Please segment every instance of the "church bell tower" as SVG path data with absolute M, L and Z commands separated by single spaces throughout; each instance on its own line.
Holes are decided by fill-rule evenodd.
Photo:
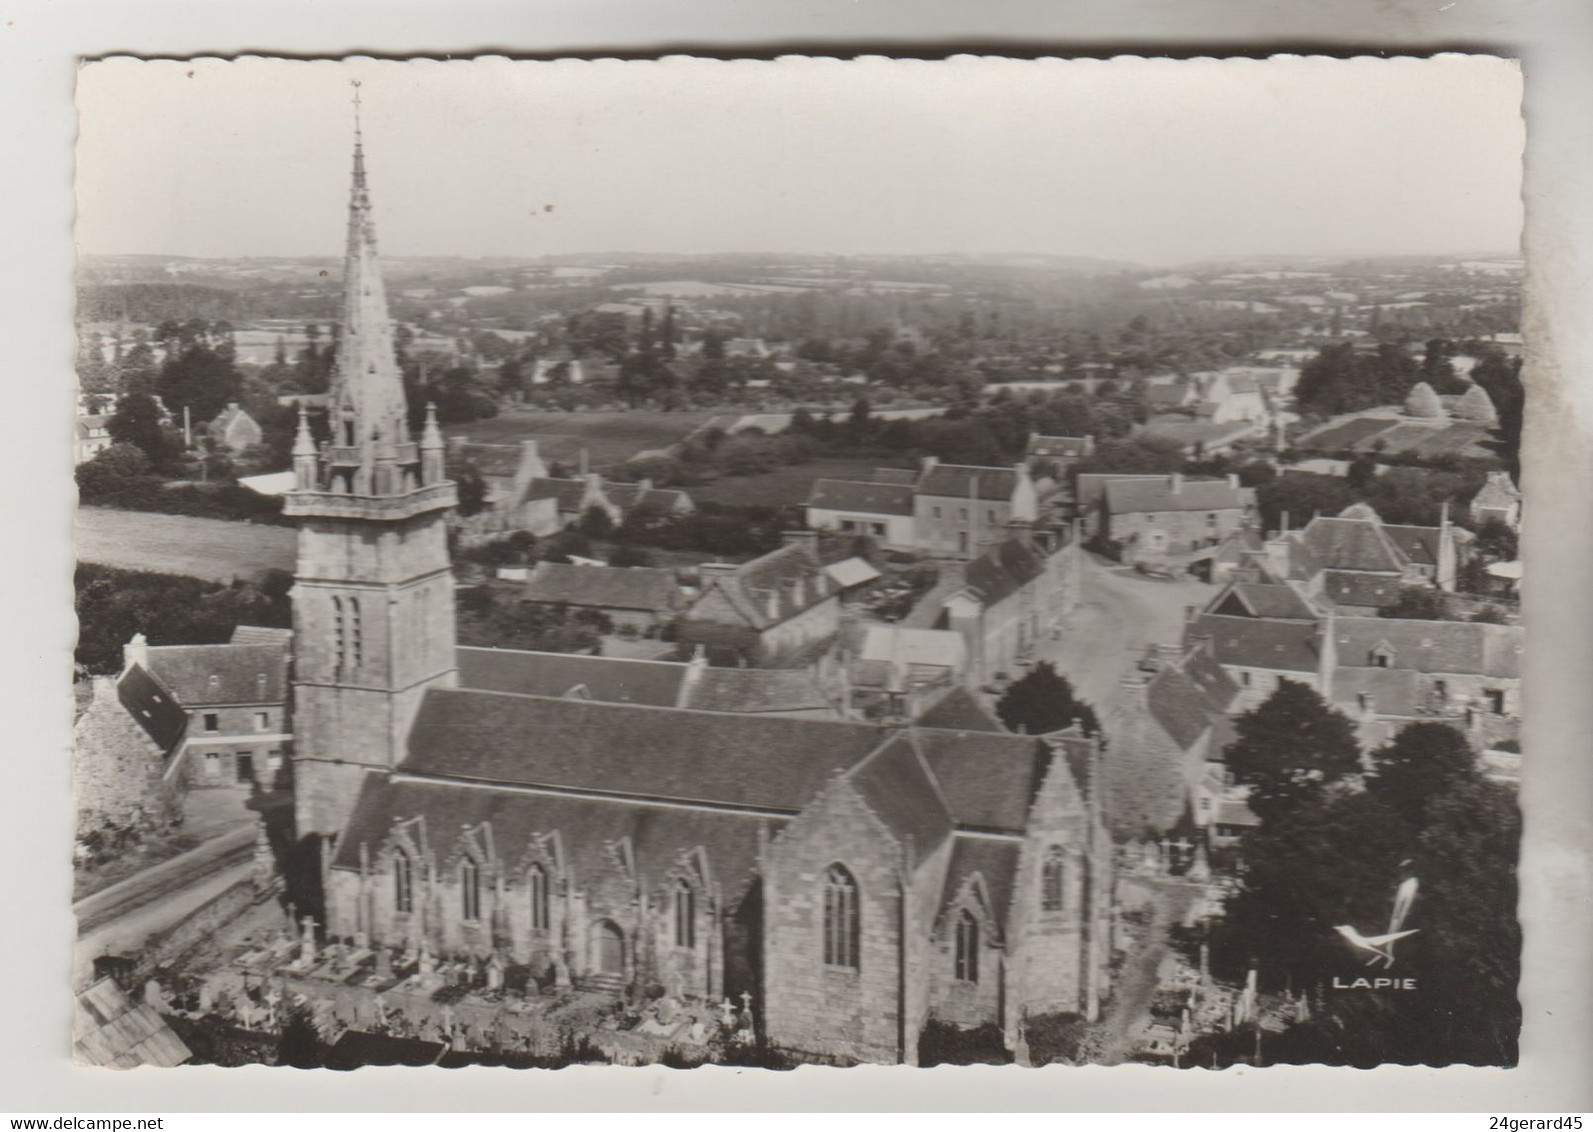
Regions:
M 369 770 L 387 771 L 402 759 L 409 726 L 428 687 L 456 684 L 454 585 L 447 545 L 445 514 L 456 502 L 455 484 L 445 478 L 443 440 L 431 409 L 418 445 L 407 427 L 407 407 L 387 307 L 367 186 L 356 92 L 356 125 L 346 253 L 342 326 L 327 402 L 331 441 L 315 444 L 302 409 L 293 454 L 296 487 L 285 496 L 284 512 L 300 524 L 293 604 L 295 651 L 294 781 L 298 837 L 339 833 Z

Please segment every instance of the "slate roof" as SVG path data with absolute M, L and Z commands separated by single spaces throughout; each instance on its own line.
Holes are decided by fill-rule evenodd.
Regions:
M 1146 387 L 1144 397 L 1147 404 L 1152 407 L 1163 406 L 1179 406 L 1185 404 L 1194 392 L 1189 383 L 1185 381 L 1176 381 L 1153 384 Z
M 272 645 L 282 647 L 290 647 L 293 636 L 293 630 L 286 628 L 244 625 L 236 625 L 228 643 L 236 645 Z
M 722 714 L 434 687 L 428 690 L 412 728 L 403 769 L 417 774 L 704 803 L 794 813 L 805 806 L 831 774 L 851 767 L 880 744 L 880 731 L 871 725 L 765 715 Z
M 1190 419 L 1176 413 L 1151 417 L 1143 427 L 1142 434 L 1152 438 L 1171 442 L 1185 448 L 1201 445 L 1218 444 L 1259 432 L 1260 428 L 1256 423 L 1247 421 L 1216 422 L 1208 420 Z M 1209 416 L 1214 410 L 1214 406 L 1201 405 L 1196 410 L 1202 416 Z M 1167 511 L 1173 508 L 1159 508 Z
M 801 542 L 792 542 L 739 566 L 734 573 L 703 578 L 702 597 L 714 587 L 721 591 L 747 623 L 759 630 L 774 626 L 834 595 L 836 589 L 820 563 Z M 769 599 L 775 597 L 774 609 L 771 614 Z
M 117 695 L 121 705 L 163 752 L 170 754 L 185 734 L 189 716 L 168 691 L 143 668 L 135 664 L 120 677 L 117 684 Z
M 1261 533 L 1250 526 L 1244 526 L 1233 531 L 1219 543 L 1214 561 L 1226 563 L 1240 563 L 1251 555 L 1263 552 L 1265 548 L 1265 541 Z
M 960 683 L 913 722 L 915 726 L 921 728 L 1006 734 L 1005 729 L 975 692 Z
M 917 495 L 958 498 L 964 500 L 975 498 L 985 501 L 1010 501 L 1019 477 L 1013 468 L 950 465 L 941 463 L 934 466 L 920 476 L 917 485 Z
M 1013 538 L 1004 541 L 967 564 L 964 573 L 964 589 L 971 591 L 986 607 L 995 605 L 1044 573 L 1045 559 L 1043 552 L 1027 539 Z
M 148 669 L 184 708 L 229 704 L 272 704 L 285 702 L 288 691 L 288 651 L 284 644 L 221 644 L 148 647 Z
M 991 901 L 993 917 L 1006 930 L 1021 850 L 1021 842 L 955 835 L 942 898 L 942 908 L 954 900 L 968 877 L 976 873 L 983 878 Z
M 1253 499 L 1254 490 L 1234 487 L 1228 480 L 1196 480 L 1184 479 L 1176 492 L 1169 476 L 1146 480 L 1113 479 L 1105 485 L 1105 496 L 1108 510 L 1113 514 L 1148 513 L 1179 511 L 1210 511 L 1245 508 Z
M 951 815 L 912 739 L 908 735 L 897 734 L 848 775 L 849 780 L 868 805 L 904 846 L 911 845 L 910 867 L 915 867 L 951 834 L 953 827 Z
M 812 673 L 806 669 L 772 669 L 709 667 L 703 669 L 685 690 L 685 699 L 681 706 L 704 711 L 749 713 L 811 711 L 831 708 L 830 704 Z
M 1307 600 L 1290 586 L 1277 583 L 1255 583 L 1235 582 L 1208 607 L 1213 612 L 1227 615 L 1315 621 L 1316 613 Z
M 894 516 L 911 516 L 914 512 L 913 504 L 914 490 L 911 484 L 869 483 L 834 479 L 819 479 L 813 483 L 807 503 L 809 507 Z
M 1402 578 L 1397 575 L 1365 573 L 1351 571 L 1329 570 L 1324 574 L 1322 595 L 1339 605 L 1382 608 L 1398 601 L 1404 588 Z
M 1372 697 L 1372 708 L 1379 716 L 1414 717 L 1425 704 L 1422 674 L 1410 669 L 1355 668 L 1342 666 L 1335 671 L 1331 692 L 1332 702 L 1355 718 L 1359 711 L 1359 695 L 1365 693 Z
M 884 575 L 863 557 L 854 556 L 835 562 L 831 562 L 824 567 L 826 573 L 838 588 L 845 590 L 867 584 L 880 578 Z
M 1237 799 L 1222 799 L 1219 804 L 1215 823 L 1220 825 L 1254 827 L 1261 823 L 1245 801 Z
M 871 481 L 878 484 L 915 485 L 921 472 L 916 469 L 894 468 L 875 468 L 869 477 Z
M 1212 714 L 1205 695 L 1193 681 L 1177 668 L 1166 668 L 1153 677 L 1146 689 L 1146 702 L 1151 716 L 1179 747 L 1188 750 L 1212 725 Z
M 960 634 L 952 631 L 911 628 L 896 625 L 875 624 L 867 626 L 859 652 L 861 658 L 867 660 L 900 661 L 908 664 L 947 668 L 960 668 L 966 656 L 965 640 Z
M 1318 656 L 1315 643 L 1316 625 L 1296 621 L 1203 614 L 1196 618 L 1187 631 L 1189 636 L 1210 636 L 1216 660 L 1225 665 L 1292 672 L 1315 673 L 1318 668 Z
M 1371 652 L 1385 642 L 1394 652 L 1391 667 L 1409 669 L 1432 674 L 1468 674 L 1510 679 L 1519 677 L 1522 630 L 1519 625 L 1492 625 L 1474 622 L 1440 621 L 1352 617 L 1335 618 L 1335 635 L 1338 664 L 1344 667 L 1372 667 Z
M 1184 658 L 1181 667 L 1184 676 L 1198 688 L 1208 709 L 1214 712 L 1225 712 L 1239 693 L 1239 688 L 1216 659 L 1203 648 L 1193 650 Z
M 1149 474 L 1084 473 L 1077 476 L 1075 485 L 1076 503 L 1082 510 L 1096 506 L 1104 499 L 1107 484 L 1119 480 L 1137 480 L 1148 481 L 1165 480 L 1166 476 Z M 1192 482 L 1186 477 L 1186 483 Z
M 1507 473 L 1491 474 L 1484 485 L 1473 499 L 1471 505 L 1473 509 L 1491 509 L 1506 510 L 1515 505 L 1521 498 L 1520 492 L 1514 485 Z
M 1330 518 L 1318 516 L 1309 523 L 1300 536 L 1318 563 L 1325 569 L 1399 573 L 1404 565 L 1404 554 L 1384 531 L 1381 523 L 1372 519 Z
M 547 697 L 563 697 L 580 688 L 591 700 L 668 707 L 678 704 L 688 667 L 680 663 L 486 648 L 460 647 L 455 651 L 461 688 Z
M 1080 437 L 1048 436 L 1032 433 L 1029 438 L 1026 454 L 1032 457 L 1082 457 L 1086 455 L 1089 444 L 1088 438 Z
M 914 732 L 919 748 L 934 775 L 953 818 L 959 827 L 1022 833 L 1034 794 L 1038 790 L 1048 757 L 1044 745 L 1038 737 L 919 728 Z
M 680 607 L 682 596 L 673 570 L 667 568 L 587 566 L 543 561 L 537 564 L 521 591 L 521 600 L 542 603 L 566 603 L 575 606 L 666 613 Z
M 375 850 L 389 835 L 394 821 L 424 817 L 427 846 L 442 857 L 451 852 L 460 829 L 490 822 L 495 853 L 511 867 L 524 860 L 536 837 L 558 833 L 565 863 L 579 885 L 611 870 L 611 849 L 628 838 L 643 890 L 656 892 L 683 854 L 701 846 L 714 876 L 731 898 L 745 888 L 756 867 L 760 826 L 776 832 L 785 820 L 743 813 L 680 809 L 619 799 L 562 796 L 473 788 L 443 781 L 420 781 L 400 774 L 388 779 L 371 773 L 365 780 L 334 862 L 336 868 L 359 869 L 359 845 Z
M 1423 565 L 1437 566 L 1442 529 L 1436 527 L 1384 524 L 1383 531 L 1389 538 L 1411 562 Z
M 193 1054 L 153 1007 L 141 1002 L 136 1003 L 110 978 L 106 976 L 76 995 L 73 1028 L 73 1052 L 76 1063 L 106 1068 L 128 1069 L 143 1066 L 173 1067 L 187 1061 Z
M 513 478 L 521 468 L 524 452 L 519 444 L 464 443 L 456 446 L 451 454 L 471 465 L 482 475 L 500 478 Z

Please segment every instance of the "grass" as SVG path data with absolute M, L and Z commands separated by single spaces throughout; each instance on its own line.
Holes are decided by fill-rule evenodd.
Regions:
M 874 459 L 822 458 L 756 475 L 721 478 L 711 484 L 688 488 L 695 501 L 737 505 L 781 506 L 806 503 L 813 482 L 819 478 L 871 480 L 874 468 L 890 465 L 888 460 Z
M 508 444 L 527 439 L 537 439 L 543 459 L 572 463 L 578 459 L 581 448 L 587 449 L 592 466 L 598 467 L 621 463 L 644 450 L 663 448 L 682 440 L 695 429 L 720 414 L 705 411 L 667 412 L 644 411 L 547 413 L 509 411 L 488 419 L 447 427 L 446 434 L 468 437 L 472 442 Z
M 222 582 L 251 578 L 268 567 L 292 571 L 296 565 L 297 531 L 286 527 L 146 512 L 133 512 L 81 506 L 77 511 L 76 552 L 79 560 L 118 568 L 181 575 Z

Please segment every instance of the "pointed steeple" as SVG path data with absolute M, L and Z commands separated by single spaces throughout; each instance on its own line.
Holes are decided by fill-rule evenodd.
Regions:
M 356 81 L 353 163 L 345 259 L 343 323 L 332 376 L 329 403 L 335 448 L 362 448 L 360 463 L 369 468 L 374 459 L 376 447 L 384 442 L 396 446 L 400 462 L 405 462 L 403 446 L 410 444 L 402 379 L 397 363 L 379 257 L 363 150 L 359 93 Z

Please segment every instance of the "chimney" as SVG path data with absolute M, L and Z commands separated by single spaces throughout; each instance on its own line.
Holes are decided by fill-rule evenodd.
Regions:
M 1231 473 L 1226 477 L 1230 488 L 1236 491 L 1240 488 L 1239 476 L 1235 473 Z
M 698 571 L 701 588 L 706 589 L 712 579 L 733 577 L 737 574 L 739 567 L 736 563 L 727 563 L 715 561 L 698 564 Z
M 1174 472 L 1169 476 L 1169 481 L 1171 493 L 1175 496 L 1180 495 L 1183 487 L 1183 474 L 1180 472 Z
M 148 667 L 148 652 L 147 639 L 142 632 L 137 632 L 124 647 L 124 672 L 136 664 L 142 667 Z
M 1281 512 L 1279 537 L 1286 537 L 1289 533 L 1289 513 L 1285 510 Z
M 238 402 L 228 402 L 226 407 L 228 411 L 236 412 L 240 407 Z
M 921 461 L 921 469 L 922 473 L 927 474 L 937 466 L 939 462 L 938 457 L 932 456 L 924 456 Z
M 651 478 L 645 477 L 639 480 L 637 484 L 638 491 L 642 493 L 651 492 L 654 488 L 654 482 Z
M 1334 611 L 1330 607 L 1323 614 L 1317 625 L 1318 669 L 1319 682 L 1317 690 L 1323 699 L 1331 701 L 1333 675 L 1338 665 L 1337 658 L 1336 624 Z

